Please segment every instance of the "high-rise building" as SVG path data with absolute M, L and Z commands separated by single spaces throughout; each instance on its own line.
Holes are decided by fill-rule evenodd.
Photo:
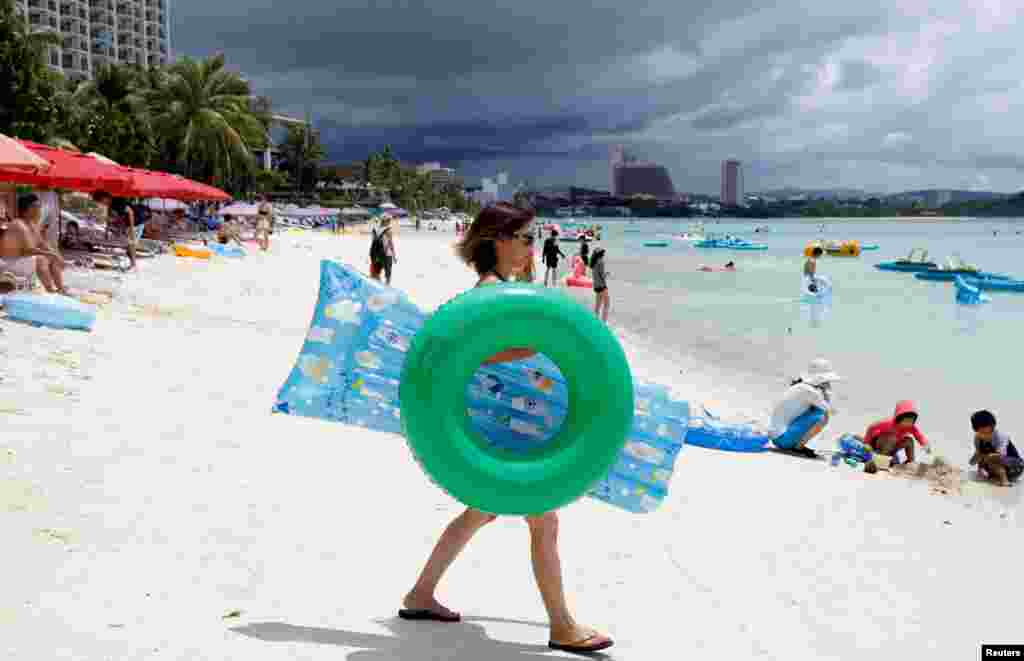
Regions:
M 32 32 L 50 31 L 59 34 L 62 44 L 50 48 L 47 56 L 50 67 L 73 79 L 90 79 L 99 66 L 105 63 L 129 63 L 147 67 L 168 64 L 171 60 L 170 21 L 170 0 L 15 0 L 15 9 L 26 18 Z
M 619 197 L 627 197 L 635 195 L 647 195 L 659 198 L 673 198 L 675 194 L 674 188 L 670 175 L 665 167 L 651 162 L 642 162 L 627 154 L 621 146 L 613 146 L 610 153 L 611 185 L 612 195 Z
M 727 160 L 722 162 L 721 171 L 721 189 L 720 200 L 722 205 L 731 206 L 738 206 L 743 199 L 743 184 L 742 163 L 737 160 Z

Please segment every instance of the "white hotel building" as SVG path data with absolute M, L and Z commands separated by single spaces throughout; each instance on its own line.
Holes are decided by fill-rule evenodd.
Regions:
M 168 64 L 171 60 L 170 21 L 170 0 L 15 0 L 15 8 L 26 17 L 32 31 L 54 31 L 62 37 L 62 46 L 51 48 L 48 54 L 48 64 L 69 78 L 78 79 L 90 79 L 99 65 L 107 62 L 136 64 L 145 67 Z

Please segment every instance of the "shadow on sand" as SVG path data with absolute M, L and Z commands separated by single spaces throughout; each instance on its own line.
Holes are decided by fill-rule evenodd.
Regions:
M 453 624 L 407 621 L 395 618 L 374 621 L 390 630 L 392 636 L 336 629 L 298 626 L 279 622 L 260 622 L 232 628 L 234 632 L 264 641 L 309 643 L 361 648 L 350 653 L 346 658 L 350 661 L 424 661 L 428 659 L 443 659 L 447 661 L 548 661 L 555 657 L 545 643 L 532 645 L 509 642 L 489 638 L 480 622 L 510 623 L 538 627 L 537 637 L 546 641 L 547 625 L 535 622 L 495 618 L 467 617 L 462 622 Z M 592 654 L 588 658 L 611 659 L 606 654 Z

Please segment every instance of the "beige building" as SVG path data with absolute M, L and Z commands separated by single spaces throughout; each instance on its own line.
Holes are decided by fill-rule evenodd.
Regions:
M 32 31 L 54 31 L 62 37 L 62 47 L 51 48 L 48 56 L 50 66 L 69 78 L 82 79 L 91 78 L 97 67 L 105 62 L 130 63 L 146 67 L 163 65 L 171 62 L 170 21 L 170 0 L 15 0 L 15 7 L 26 17 Z

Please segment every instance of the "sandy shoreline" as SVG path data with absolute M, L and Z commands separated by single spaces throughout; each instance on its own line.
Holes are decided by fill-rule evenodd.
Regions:
M 53 331 L 1 321 L 0 416 L 7 432 L 0 442 L 0 532 L 6 542 L 8 577 L 0 601 L 1 648 L 11 659 L 442 659 L 507 661 L 548 657 L 542 606 L 531 579 L 526 528 L 517 518 L 502 519 L 479 535 L 443 583 L 440 598 L 469 617 L 463 625 L 443 626 L 400 622 L 392 616 L 441 529 L 460 506 L 430 484 L 396 436 L 269 413 L 275 394 L 294 362 L 312 314 L 321 257 L 366 267 L 367 237 L 292 234 L 279 238 L 270 254 L 210 263 L 165 257 L 142 262 L 141 274 L 127 276 L 117 299 L 103 308 L 93 334 Z M 988 594 L 979 578 L 982 557 L 1011 562 L 1024 537 L 1015 491 L 992 498 L 986 488 L 954 498 L 932 494 L 924 483 L 772 455 L 743 456 L 686 448 L 664 508 L 647 516 L 629 515 L 587 499 L 565 508 L 561 530 L 567 589 L 578 618 L 615 636 L 612 658 L 878 659 L 922 654 L 941 659 L 973 658 L 982 642 L 1013 642 L 1020 630 L 1012 584 Z M 401 230 L 394 283 L 425 309 L 436 307 L 475 280 L 450 254 L 451 235 Z M 737 376 L 702 363 L 673 364 L 623 335 L 634 372 L 740 416 L 763 409 Z M 985 607 L 964 611 L 955 607 L 963 593 L 983 596 Z

